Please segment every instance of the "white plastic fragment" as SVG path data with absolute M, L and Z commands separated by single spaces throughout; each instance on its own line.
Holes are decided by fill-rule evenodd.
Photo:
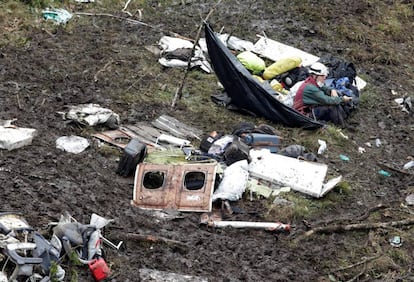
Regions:
M 250 150 L 250 156 L 252 160 L 249 164 L 249 172 L 250 176 L 268 181 L 283 186 L 291 187 L 292 190 L 298 191 L 318 198 L 323 196 L 328 192 L 341 180 L 341 175 L 325 184 L 324 183 L 328 167 L 327 165 L 319 163 L 305 161 L 292 158 L 277 154 L 273 154 L 268 150 L 263 149 L 261 150 Z
M 0 126 L 0 149 L 13 150 L 31 144 L 33 139 L 37 133 L 36 129 L 26 128 L 12 127 L 8 127 Z
M 407 170 L 413 167 L 414 167 L 414 160 L 412 160 L 410 161 L 405 164 L 404 163 L 403 169 Z
M 159 40 L 158 45 L 161 50 L 161 56 L 179 49 L 184 49 L 193 50 L 194 53 L 191 59 L 191 67 L 199 66 L 203 70 L 208 73 L 212 73 L 212 68 L 205 56 L 203 52 L 199 46 L 193 49 L 194 44 L 191 41 L 180 38 L 168 36 L 164 36 Z M 160 64 L 166 67 L 188 67 L 188 61 L 179 59 L 168 59 L 165 57 L 161 57 L 158 61 Z
M 317 154 L 320 155 L 324 153 L 327 147 L 326 141 L 318 139 L 318 142 L 320 146 L 319 146 Z
M 376 137 L 375 142 L 376 147 L 380 147 L 382 144 L 381 140 L 378 138 L 377 139 Z
M 71 19 L 73 15 L 71 13 L 64 9 L 46 9 L 42 11 L 43 18 L 47 20 L 53 20 L 58 23 L 61 24 L 65 24 Z
M 366 152 L 365 148 L 361 147 L 358 147 L 358 152 L 362 154 Z
M 407 205 L 414 205 L 414 194 L 411 194 L 409 195 L 405 198 Z
M 338 130 L 339 135 L 346 140 L 350 139 L 349 138 L 348 136 L 344 134 L 341 130 Z
M 242 160 L 232 164 L 224 170 L 223 178 L 219 185 L 218 189 L 213 193 L 212 200 L 213 202 L 218 199 L 233 201 L 239 200 L 242 196 L 246 189 L 248 182 L 249 175 L 248 170 L 248 165 L 247 160 Z
M 76 154 L 83 152 L 89 145 L 89 141 L 85 138 L 79 136 L 75 136 L 71 135 L 73 136 L 65 136 L 59 137 L 56 141 L 56 148 L 57 148 L 64 151 Z
M 183 139 L 172 136 L 171 135 L 161 134 L 157 139 L 156 143 L 158 144 L 159 142 L 160 141 L 169 143 L 174 145 L 181 146 L 185 146 L 190 145 L 191 142 L 188 140 Z
M 65 118 L 76 121 L 80 123 L 85 123 L 90 126 L 94 126 L 98 124 L 103 124 L 111 122 L 111 127 L 116 127 L 120 124 L 120 119 L 119 115 L 115 113 L 110 109 L 104 108 L 97 104 L 83 104 L 76 106 L 71 106 L 69 111 L 67 112 Z

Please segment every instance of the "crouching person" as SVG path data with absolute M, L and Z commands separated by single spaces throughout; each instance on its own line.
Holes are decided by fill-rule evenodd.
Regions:
M 328 68 L 324 65 L 319 62 L 312 64 L 309 70 L 309 76 L 300 87 L 295 95 L 293 108 L 303 114 L 321 121 L 329 121 L 340 126 L 344 126 L 344 122 L 346 115 L 341 105 L 342 104 L 350 102 L 352 97 L 345 96 L 339 97 L 336 90 L 329 88 L 324 85 L 328 72 Z

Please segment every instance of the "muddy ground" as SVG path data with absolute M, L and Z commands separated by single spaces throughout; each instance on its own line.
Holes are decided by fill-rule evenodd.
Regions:
M 228 220 L 265 221 L 282 219 L 295 227 L 290 234 L 277 234 L 260 230 L 216 229 L 199 226 L 200 213 L 183 213 L 179 219 L 160 219 L 131 205 L 133 180 L 116 175 L 120 152 L 116 149 L 106 149 L 93 145 L 80 154 L 65 153 L 55 147 L 56 138 L 66 135 L 79 135 L 92 139 L 90 134 L 101 129 L 81 126 L 64 121 L 59 113 L 65 111 L 70 104 L 95 103 L 111 109 L 120 115 L 123 124 L 153 120 L 162 114 L 169 114 L 206 132 L 217 128 L 229 130 L 238 122 L 245 120 L 261 121 L 222 109 L 210 100 L 210 95 L 217 91 L 217 78 L 192 69 L 184 91 L 183 100 L 175 110 L 170 109 L 171 100 L 184 74 L 183 70 L 163 68 L 145 47 L 156 44 L 161 37 L 172 32 L 194 39 L 201 21 L 213 6 L 212 1 L 146 1 L 143 7 L 132 1 L 127 10 L 134 14 L 131 18 L 145 24 L 131 22 L 106 15 L 76 15 L 66 27 L 46 24 L 41 28 L 27 28 L 27 39 L 18 46 L 5 45 L 0 48 L 0 119 L 17 119 L 13 125 L 37 129 L 38 134 L 31 145 L 12 151 L 0 150 L 1 210 L 20 212 L 34 228 L 44 231 L 48 222 L 56 221 L 65 210 L 79 221 L 87 223 L 93 212 L 116 221 L 105 230 L 105 236 L 114 242 L 125 241 L 119 252 L 106 247 L 106 257 L 114 275 L 108 281 L 139 281 L 139 269 L 148 268 L 206 278 L 210 281 L 330 281 L 414 281 L 414 243 L 412 226 L 377 228 L 364 228 L 359 231 L 333 232 L 302 237 L 307 228 L 304 221 L 313 227 L 337 224 L 389 222 L 413 219 L 414 209 L 406 205 L 405 197 L 414 192 L 413 171 L 399 172 L 409 156 L 414 157 L 414 115 L 403 113 L 393 100 L 413 93 L 413 41 L 409 31 L 397 41 L 373 42 L 367 36 L 351 38 L 339 32 L 339 27 L 372 26 L 380 19 L 378 7 L 372 1 L 281 1 L 277 5 L 268 1 L 225 1 L 214 11 L 209 20 L 215 30 L 223 30 L 246 40 L 255 41 L 256 35 L 265 32 L 268 37 L 296 46 L 316 55 L 330 54 L 354 61 L 361 76 L 369 82 L 365 92 L 368 97 L 350 119 L 353 129 L 343 129 L 349 139 L 343 147 L 332 143 L 329 153 L 320 160 L 328 164 L 333 174 L 342 174 L 350 186 L 350 192 L 331 191 L 331 204 L 321 205 L 321 201 L 301 195 L 312 206 L 322 206 L 320 212 L 304 216 L 289 216 L 278 212 L 279 207 L 271 207 L 266 199 L 250 201 L 248 196 L 233 204 L 243 210 L 243 214 L 227 215 Z M 128 17 L 122 10 L 123 4 L 112 5 L 108 10 L 98 1 L 94 4 L 70 4 L 65 7 L 73 12 L 103 13 L 120 17 Z M 182 242 L 186 245 L 132 241 L 125 238 L 127 233 L 159 236 Z M 65 262 L 68 282 L 78 274 L 78 281 L 94 281 L 86 266 L 77 267 Z M 272 124 L 280 130 L 288 143 L 301 143 L 300 137 L 312 134 Z M 400 248 L 393 248 L 387 240 L 396 235 L 401 236 L 403 243 Z M 192 111 L 191 100 L 206 104 L 203 110 Z M 216 112 L 229 115 L 225 121 L 217 121 L 214 116 Z M 392 172 L 392 177 L 383 177 L 377 173 L 381 168 Z M 350 156 L 350 162 L 339 161 L 339 152 Z M 398 2 L 413 8 L 408 2 L 386 1 L 390 8 Z M 356 152 L 360 145 L 368 151 L 364 155 Z M 380 138 L 382 145 L 375 148 L 374 138 Z M 405 20 L 412 23 L 412 11 Z M 391 57 L 382 56 L 385 49 Z M 365 142 L 371 142 L 372 148 L 366 147 Z

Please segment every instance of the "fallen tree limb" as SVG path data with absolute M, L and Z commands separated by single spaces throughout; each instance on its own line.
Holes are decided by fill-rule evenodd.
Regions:
M 308 236 L 315 234 L 326 234 L 338 232 L 348 231 L 367 230 L 380 228 L 397 227 L 409 225 L 414 225 L 414 218 L 404 220 L 388 222 L 372 223 L 364 223 L 344 225 L 340 225 L 324 226 L 311 229 L 313 230 L 308 231 L 303 235 Z
M 322 225 L 326 226 L 331 224 L 334 222 L 343 222 L 341 223 L 355 221 L 360 221 L 364 220 L 370 216 L 371 214 L 372 213 L 381 209 L 384 209 L 390 207 L 387 205 L 385 205 L 381 203 L 370 208 L 363 214 L 357 218 L 355 219 L 343 217 L 341 218 L 336 218 L 329 220 L 321 222 L 317 222 L 316 224 L 318 225 Z M 312 229 L 312 225 L 309 222 L 305 221 L 307 222 L 303 222 L 306 228 L 308 229 Z
M 145 26 L 152 28 L 156 28 L 155 27 L 146 23 L 128 18 L 117 16 L 111 14 L 105 13 L 92 13 L 80 12 L 76 12 L 75 15 L 95 16 L 100 16 L 109 17 L 117 19 L 122 20 L 135 24 L 137 24 Z
M 388 169 L 393 171 L 396 172 L 406 175 L 410 175 L 410 173 L 406 171 L 396 168 L 388 164 L 381 162 L 377 162 L 378 165 L 384 169 Z
M 366 212 L 355 220 L 360 221 L 364 220 L 370 216 L 370 214 L 374 212 L 384 208 L 388 208 L 388 206 L 381 203 L 377 205 L 373 207 L 372 207 Z
M 111 63 L 112 65 L 113 59 L 112 61 L 112 57 L 104 66 L 102 69 L 98 70 L 96 74 L 94 76 L 94 82 L 97 82 L 98 80 L 98 75 L 102 72 L 106 70 Z
M 335 270 L 331 271 L 332 272 L 338 272 L 346 270 L 353 268 L 362 264 L 364 264 L 373 260 L 380 258 L 383 254 L 379 254 L 381 255 L 378 255 L 371 257 L 364 258 L 362 261 L 349 265 L 345 267 L 339 268 Z
M 149 235 L 145 235 L 134 233 L 127 233 L 120 236 L 125 238 L 126 240 L 130 240 L 142 242 L 159 243 L 163 243 L 168 244 L 177 245 L 181 247 L 187 247 L 189 246 L 185 243 L 180 241 L 169 239 L 164 237 Z
M 207 22 L 209 18 L 213 13 L 216 7 L 220 5 L 222 0 L 219 0 L 209 12 L 200 25 L 199 29 L 197 33 L 193 47 L 191 51 L 191 55 L 188 61 L 184 76 L 179 87 L 178 87 L 173 99 L 171 107 L 174 109 L 176 107 L 178 100 L 180 100 L 182 96 L 182 92 L 190 69 L 191 67 L 191 60 L 193 57 L 195 52 L 196 46 L 197 45 L 200 38 L 203 25 L 203 22 Z

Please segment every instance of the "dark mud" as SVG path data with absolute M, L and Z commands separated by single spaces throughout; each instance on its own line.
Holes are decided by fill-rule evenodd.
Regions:
M 43 30 L 30 30 L 28 43 L 20 47 L 3 46 L 0 50 L 0 119 L 18 118 L 14 125 L 38 129 L 38 135 L 31 145 L 14 151 L 0 151 L 1 210 L 20 212 L 34 228 L 44 230 L 48 222 L 57 220 L 65 210 L 80 222 L 88 223 L 92 212 L 116 220 L 105 232 L 105 236 L 115 242 L 126 241 L 121 251 L 106 249 L 107 260 L 113 272 L 112 281 L 139 281 L 138 270 L 143 267 L 204 277 L 212 281 L 327 281 L 330 272 L 343 281 L 359 277 L 360 281 L 412 281 L 413 251 L 412 229 L 406 227 L 401 233 L 405 237 L 403 258 L 392 257 L 384 262 L 367 266 L 368 272 L 357 266 L 335 272 L 339 265 L 350 265 L 379 254 L 387 258 L 392 250 L 387 241 L 388 236 L 401 231 L 389 229 L 311 236 L 294 242 L 306 229 L 301 218 L 286 217 L 295 227 L 290 234 L 276 234 L 260 230 L 212 229 L 199 226 L 199 213 L 187 213 L 180 219 L 161 219 L 131 206 L 133 179 L 121 177 L 115 174 L 120 152 L 104 150 L 94 145 L 79 155 L 66 153 L 55 148 L 55 140 L 62 135 L 79 135 L 87 137 L 97 129 L 67 123 L 59 113 L 66 110 L 69 105 L 95 103 L 111 109 L 120 115 L 123 124 L 152 120 L 163 114 L 169 114 L 204 130 L 215 128 L 204 121 L 213 119 L 202 112 L 194 113 L 181 104 L 174 112 L 169 106 L 170 101 L 161 101 L 157 95 L 163 91 L 173 93 L 183 75 L 183 71 L 161 68 L 155 57 L 144 48 L 156 42 L 170 31 L 195 39 L 199 24 L 213 5 L 207 2 L 185 1 L 168 5 L 148 0 L 141 21 L 153 27 L 135 24 L 105 16 L 75 16 L 67 28 L 51 26 Z M 378 177 L 379 162 L 400 168 L 414 152 L 413 129 L 413 116 L 401 112 L 393 103 L 390 89 L 396 89 L 401 95 L 413 90 L 412 73 L 405 72 L 398 76 L 399 65 L 378 66 L 368 61 L 356 61 L 359 73 L 369 81 L 368 91 L 376 93 L 377 102 L 362 104 L 351 120 L 357 129 L 346 132 L 354 150 L 347 152 L 353 162 L 341 162 L 336 156 L 342 148 L 333 148 L 324 160 L 337 173 L 343 174 L 352 187 L 352 193 L 342 195 L 316 217 L 305 219 L 314 226 L 328 222 L 347 223 L 366 214 L 373 206 L 384 205 L 385 209 L 376 216 L 374 221 L 395 221 L 410 217 L 413 211 L 401 207 L 406 195 L 413 192 L 413 175 L 393 172 L 393 178 Z M 210 21 L 216 30 L 222 28 L 242 38 L 254 41 L 255 35 L 264 32 L 270 37 L 318 55 L 329 53 L 344 55 L 344 50 L 357 50 L 361 46 L 338 37 L 338 41 L 319 28 L 320 22 L 300 16 L 301 5 L 286 1 L 277 5 L 268 1 L 243 2 L 226 0 L 211 16 Z M 246 197 L 236 204 L 246 213 L 229 216 L 229 220 L 263 221 L 272 219 L 266 200 L 250 200 Z M 363 1 L 351 1 L 349 17 L 341 16 L 325 20 L 326 29 L 331 30 L 339 23 L 351 24 L 370 15 L 371 8 Z M 124 239 L 126 232 L 160 236 L 183 242 L 187 246 L 139 242 Z M 318 1 L 319 5 L 307 3 L 316 11 L 342 9 L 346 1 Z M 216 90 L 216 77 L 200 75 L 204 85 L 212 88 L 204 100 L 207 107 L 216 107 L 207 96 Z M 357 147 L 366 142 L 374 143 L 375 138 L 383 139 L 383 147 L 369 149 L 362 155 L 357 153 Z M 93 281 L 86 267 L 75 268 L 81 281 Z M 75 5 L 74 11 L 93 11 L 95 7 Z M 129 102 L 124 93 L 140 97 Z M 123 16 L 119 10 L 101 12 Z M 280 128 L 287 137 L 291 135 L 290 129 Z M 198 81 L 192 77 L 188 84 L 189 88 Z M 400 51 L 408 56 L 410 49 Z M 67 270 L 67 282 L 72 275 Z M 227 130 L 235 124 L 228 124 Z

